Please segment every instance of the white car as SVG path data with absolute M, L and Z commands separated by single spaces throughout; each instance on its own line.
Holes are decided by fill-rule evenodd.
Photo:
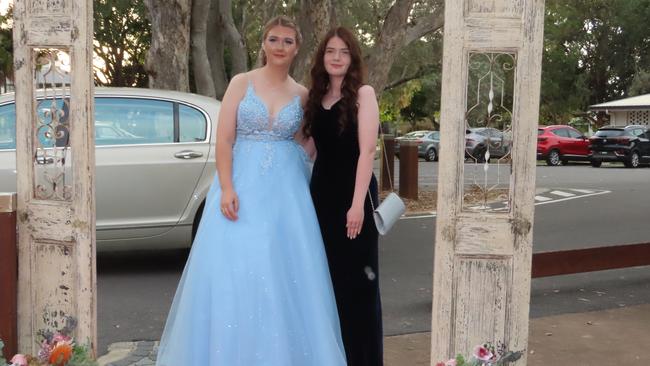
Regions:
M 220 104 L 217 100 L 194 94 L 150 89 L 122 88 L 96 88 L 95 92 L 97 244 L 98 249 L 105 250 L 189 247 L 200 220 L 207 192 L 215 174 L 214 148 L 216 125 Z M 0 95 L 0 192 L 16 192 L 15 116 L 14 94 Z

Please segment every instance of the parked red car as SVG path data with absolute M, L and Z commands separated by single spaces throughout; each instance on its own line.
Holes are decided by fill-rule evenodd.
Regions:
M 553 125 L 549 126 L 539 126 L 538 130 L 537 149 L 537 159 L 546 161 L 549 166 L 556 166 L 562 164 L 566 164 L 570 161 L 588 161 L 591 153 L 589 147 L 589 140 L 584 135 L 574 128 L 566 125 Z

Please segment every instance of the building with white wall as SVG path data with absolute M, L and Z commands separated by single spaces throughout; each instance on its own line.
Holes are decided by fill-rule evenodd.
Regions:
M 590 111 L 603 111 L 610 116 L 610 125 L 620 126 L 631 125 L 650 125 L 650 94 L 646 94 L 633 97 L 592 105 L 589 108 Z

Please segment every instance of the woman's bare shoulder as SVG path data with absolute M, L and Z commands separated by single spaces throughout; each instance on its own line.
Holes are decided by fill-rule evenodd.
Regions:
M 371 86 L 366 84 L 361 86 L 358 91 L 358 96 L 360 97 L 367 98 L 371 97 L 375 99 L 376 95 L 374 88 Z
M 294 80 L 294 86 L 293 84 L 294 94 L 299 96 L 301 96 L 300 97 L 304 104 L 305 103 L 308 97 L 308 90 L 306 87 L 299 83 Z

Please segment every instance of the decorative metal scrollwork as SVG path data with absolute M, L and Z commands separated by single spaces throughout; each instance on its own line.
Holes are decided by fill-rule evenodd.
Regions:
M 33 132 L 34 136 L 34 144 L 35 190 L 34 195 L 36 199 L 53 200 L 70 200 L 72 196 L 70 146 L 70 69 L 69 58 L 63 51 L 56 49 L 34 49 L 35 65 L 34 71 L 36 88 Z
M 512 141 L 512 115 L 514 95 L 514 80 L 517 57 L 511 53 L 486 53 L 470 52 L 468 58 L 467 110 L 465 116 L 466 129 L 465 140 L 465 160 L 470 163 L 465 166 L 464 208 L 470 210 L 493 211 L 509 211 L 509 182 Z M 490 164 L 491 160 L 497 164 Z

